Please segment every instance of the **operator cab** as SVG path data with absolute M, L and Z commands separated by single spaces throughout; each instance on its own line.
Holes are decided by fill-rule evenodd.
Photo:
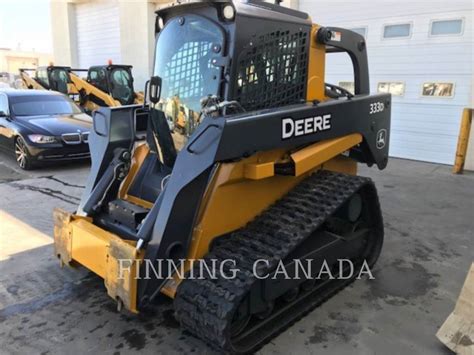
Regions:
M 161 99 L 156 108 L 163 111 L 172 129 L 173 139 L 177 149 L 181 150 L 202 120 L 201 112 L 212 106 L 218 106 L 220 115 L 265 109 L 304 102 L 306 97 L 306 78 L 308 58 L 308 47 L 307 42 L 311 29 L 311 22 L 306 14 L 266 2 L 250 0 L 245 2 L 230 1 L 212 2 L 191 1 L 182 5 L 163 8 L 157 12 L 156 26 L 157 36 L 154 69 L 154 75 L 162 78 L 162 88 Z
M 152 206 L 157 206 L 172 173 L 177 156 L 203 121 L 212 119 L 212 115 L 226 115 L 248 111 L 256 111 L 304 102 L 306 98 L 306 77 L 308 62 L 308 44 L 312 23 L 306 14 L 271 4 L 250 0 L 244 3 L 228 1 L 220 2 L 190 2 L 158 11 L 156 25 L 157 37 L 153 78 L 160 78 L 159 95 L 150 95 L 150 105 L 146 145 L 135 149 L 132 135 L 128 134 L 128 139 L 108 137 L 109 141 L 100 165 L 94 166 L 94 155 L 100 150 L 94 148 L 94 140 L 106 140 L 92 133 L 90 138 L 93 166 L 89 184 L 95 188 L 85 192 L 89 199 L 80 207 L 88 215 L 93 215 L 95 223 L 127 239 L 140 239 L 140 235 L 146 235 L 146 217 L 151 211 Z M 108 66 L 90 67 L 88 81 L 107 92 L 118 91 L 118 85 L 134 87 L 129 79 L 130 67 Z M 114 118 L 104 125 L 112 135 L 126 130 L 120 126 L 120 115 L 130 115 L 125 108 L 113 108 Z M 117 165 L 127 171 L 120 182 L 118 178 Z M 128 118 L 129 125 L 134 126 L 133 119 Z M 115 87 L 111 88 L 111 80 L 116 80 Z M 133 159 L 129 156 L 133 148 Z
M 110 65 L 93 66 L 89 68 L 87 76 L 87 82 L 98 88 L 102 91 L 107 93 L 123 105 L 133 104 L 135 99 L 135 94 L 134 90 L 132 73 L 131 72 L 132 66 L 126 65 L 122 65 L 108 64 Z
M 70 73 L 70 67 L 62 66 L 54 66 L 50 65 L 45 67 L 39 67 L 36 71 L 35 78 L 41 85 L 47 89 L 57 91 L 67 95 L 68 93 L 68 84 L 72 83 L 69 73 Z

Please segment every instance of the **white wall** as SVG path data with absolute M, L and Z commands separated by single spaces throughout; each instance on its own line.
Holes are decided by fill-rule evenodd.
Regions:
M 151 74 L 154 48 L 154 27 L 156 4 L 167 2 L 162 0 L 55 0 L 50 3 L 53 38 L 54 60 L 55 64 L 86 68 L 92 65 L 105 64 L 110 59 L 117 64 L 129 64 L 133 66 L 133 72 L 135 79 L 135 87 L 137 91 L 143 90 L 144 84 Z
M 471 1 L 399 1 L 395 2 L 362 0 L 358 1 L 322 1 L 300 0 L 300 9 L 309 12 L 315 23 L 349 28 L 360 27 L 367 27 L 367 37 L 371 86 L 371 91 L 376 93 L 377 83 L 383 81 L 405 81 L 405 95 L 401 97 L 393 96 L 391 142 L 390 152 L 392 156 L 450 164 L 454 162 L 455 152 L 462 109 L 471 105 L 473 61 L 472 6 Z M 436 38 L 429 36 L 430 23 L 431 19 L 449 19 L 464 17 L 464 31 L 462 36 L 449 36 Z M 352 81 L 350 61 L 346 55 L 331 55 L 327 66 L 328 82 Z M 444 81 L 455 82 L 455 96 L 451 98 L 421 97 L 422 83 L 427 81 Z M 411 37 L 406 39 L 382 39 L 383 28 L 384 24 L 409 22 L 413 23 Z
M 104 65 L 110 60 L 117 64 L 122 64 L 120 40 L 121 36 L 121 30 L 119 14 L 119 5 L 118 1 L 92 2 L 77 3 L 75 6 L 75 18 L 77 29 L 76 35 L 77 41 L 77 55 L 79 68 L 87 68 L 94 65 Z
M 155 5 L 146 1 L 138 2 L 120 1 L 120 23 L 121 35 L 120 39 L 121 57 L 123 64 L 128 64 L 133 66 L 134 84 L 136 92 L 144 90 L 144 85 L 151 75 L 154 52 L 154 41 Z M 139 19 L 138 24 L 137 26 L 137 19 Z
M 50 1 L 51 24 L 54 61 L 56 65 L 77 66 L 77 57 L 76 26 L 74 9 L 75 5 L 72 3 L 67 1 Z

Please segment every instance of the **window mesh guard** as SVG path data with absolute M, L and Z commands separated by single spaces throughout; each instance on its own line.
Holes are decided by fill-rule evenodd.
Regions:
M 238 63 L 239 67 L 236 99 L 248 111 L 280 106 L 302 102 L 306 96 L 306 89 L 308 58 L 307 33 L 302 31 L 292 32 L 288 31 L 276 31 L 260 36 L 256 43 L 251 43 L 240 53 Z
M 199 99 L 205 95 L 203 81 L 207 78 L 203 77 L 203 73 L 211 67 L 209 56 L 212 44 L 209 42 L 198 41 L 194 42 L 187 42 L 172 58 L 167 64 L 164 79 L 169 86 L 169 94 L 178 96 L 182 99 L 194 98 Z

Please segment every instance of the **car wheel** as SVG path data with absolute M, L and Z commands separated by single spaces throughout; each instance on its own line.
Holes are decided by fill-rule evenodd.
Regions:
M 15 140 L 15 155 L 17 163 L 20 168 L 25 170 L 29 170 L 33 168 L 33 163 L 32 165 L 31 157 L 29 153 L 25 142 L 22 137 L 17 137 Z

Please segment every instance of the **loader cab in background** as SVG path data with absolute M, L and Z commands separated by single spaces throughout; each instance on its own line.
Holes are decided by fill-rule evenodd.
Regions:
M 69 84 L 71 84 L 70 73 L 70 67 L 62 66 L 53 66 L 51 65 L 46 67 L 39 67 L 36 71 L 35 78 L 38 83 L 46 89 L 60 92 L 64 94 L 69 94 Z
M 133 104 L 136 98 L 134 90 L 132 72 L 131 73 L 132 66 L 126 65 L 120 65 L 108 64 L 110 65 L 93 66 L 89 68 L 87 75 L 87 82 L 104 92 L 110 95 L 116 100 L 120 102 L 120 104 L 125 105 Z

